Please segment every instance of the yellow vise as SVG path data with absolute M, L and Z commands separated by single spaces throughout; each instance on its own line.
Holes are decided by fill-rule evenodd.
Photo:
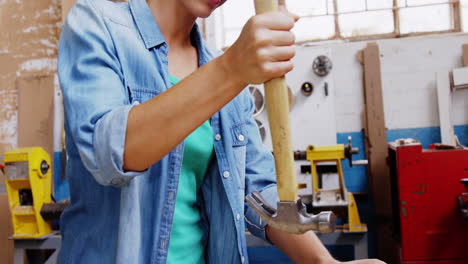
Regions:
M 36 238 L 44 236 L 52 232 L 51 224 L 44 220 L 40 214 L 43 203 L 51 203 L 51 184 L 52 179 L 50 165 L 51 163 L 49 154 L 43 149 L 39 147 L 34 147 L 30 148 L 21 148 L 10 151 L 4 154 L 6 186 L 14 231 L 13 238 Z
M 347 146 L 342 145 L 328 146 L 315 146 L 311 145 L 307 147 L 306 154 L 306 158 L 311 164 L 311 170 L 313 189 L 312 207 L 316 210 L 322 211 L 325 210 L 340 211 L 339 208 L 347 208 L 346 212 L 348 220 L 347 226 L 345 226 L 345 230 L 351 232 L 366 232 L 367 228 L 365 224 L 361 224 L 358 209 L 353 194 L 347 191 L 345 184 L 341 161 L 346 158 L 351 159 L 351 155 L 357 153 L 359 150 L 351 148 L 351 142 L 350 139 Z M 326 190 L 320 187 L 319 182 L 319 177 L 316 165 L 320 163 L 329 163 L 336 166 L 339 179 L 339 188 L 336 189 Z M 320 176 L 324 177 L 325 175 Z

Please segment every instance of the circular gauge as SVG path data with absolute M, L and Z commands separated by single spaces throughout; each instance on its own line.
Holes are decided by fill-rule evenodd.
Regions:
M 318 75 L 319 76 L 323 77 L 329 74 L 333 67 L 332 62 L 327 56 L 321 55 L 322 56 L 318 56 L 313 62 L 313 67 L 314 73 Z
M 266 132 L 265 128 L 262 122 L 256 119 L 255 120 L 255 121 L 257 124 L 259 131 L 262 141 L 264 141 L 265 140 Z
M 265 105 L 265 101 L 264 96 L 260 89 L 258 87 L 254 86 L 249 86 L 249 90 L 252 95 L 254 99 L 255 109 L 253 115 L 253 116 L 257 116 L 259 114 L 263 111 Z

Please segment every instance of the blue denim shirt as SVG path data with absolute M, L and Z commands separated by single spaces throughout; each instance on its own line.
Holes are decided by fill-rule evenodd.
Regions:
M 61 34 L 58 64 L 60 83 L 64 97 L 66 143 L 68 156 L 66 174 L 70 183 L 71 205 L 62 215 L 61 222 L 63 239 L 59 263 L 165 263 L 167 254 L 184 146 L 183 142 L 161 160 L 143 172 L 123 171 L 123 155 L 128 113 L 134 105 L 145 102 L 170 88 L 167 53 L 168 47 L 145 0 L 131 0 L 127 3 L 104 0 L 79 0 L 70 12 Z M 205 255 L 208 263 L 237 263 L 248 262 L 246 247 L 245 230 L 246 226 L 254 235 L 265 238 L 265 224 L 244 201 L 245 194 L 257 189 L 274 205 L 277 199 L 274 164 L 272 155 L 262 144 L 256 124 L 252 118 L 253 102 L 249 93 L 247 88 L 212 117 L 211 123 L 215 139 L 214 148 L 216 156 L 210 165 L 199 195 L 199 203 L 202 220 L 200 224 L 204 231 Z M 215 56 L 205 45 L 196 25 L 191 34 L 192 41 L 198 51 L 200 65 L 207 63 Z

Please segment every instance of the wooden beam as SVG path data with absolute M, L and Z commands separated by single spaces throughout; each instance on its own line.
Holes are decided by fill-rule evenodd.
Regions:
M 379 48 L 377 43 L 369 43 L 363 51 L 362 57 L 364 70 L 364 76 L 365 116 L 365 130 L 367 159 L 369 160 L 368 168 L 369 186 L 375 209 L 375 216 L 377 240 L 377 249 L 378 257 L 387 263 L 399 263 L 398 244 L 393 238 L 394 231 L 393 222 L 393 217 L 390 182 L 390 174 L 386 162 L 388 152 L 387 147 L 387 139 L 384 112 L 384 104 L 382 88 L 380 56 Z
M 459 32 L 461 31 L 461 11 L 460 4 L 459 0 L 455 0 L 453 1 L 452 2 L 452 10 L 451 8 L 452 13 L 453 23 L 453 27 L 454 31 Z
M 5 193 L 0 193 L 0 239 L 0 254 L 0 258 L 4 264 L 13 264 L 14 252 L 14 246 L 13 241 L 8 239 L 13 233 L 12 221 L 10 211 L 7 194 Z
M 53 151 L 53 135 L 54 91 L 54 75 L 22 77 L 17 79 L 18 101 L 18 147 L 27 147 L 36 146 L 44 148 L 52 157 Z
M 464 67 L 468 67 L 468 44 L 464 44 L 463 46 L 462 44 L 463 58 L 463 65 Z
M 394 27 L 394 32 L 396 36 L 399 36 L 400 34 L 400 20 L 399 11 L 398 0 L 393 0 L 393 9 Z
M 333 5 L 334 11 L 333 16 L 334 14 L 335 33 L 335 39 L 342 39 L 341 32 L 339 21 L 338 1 L 339 0 L 333 0 Z

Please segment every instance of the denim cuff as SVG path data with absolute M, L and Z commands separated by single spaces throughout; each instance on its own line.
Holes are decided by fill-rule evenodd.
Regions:
M 149 173 L 148 169 L 142 172 L 128 171 L 123 171 L 123 159 L 128 115 L 131 109 L 135 105 L 126 105 L 114 109 L 106 114 L 98 120 L 95 127 L 93 143 L 98 170 L 92 173 L 95 179 L 102 185 L 119 187 L 125 185 L 135 177 Z

